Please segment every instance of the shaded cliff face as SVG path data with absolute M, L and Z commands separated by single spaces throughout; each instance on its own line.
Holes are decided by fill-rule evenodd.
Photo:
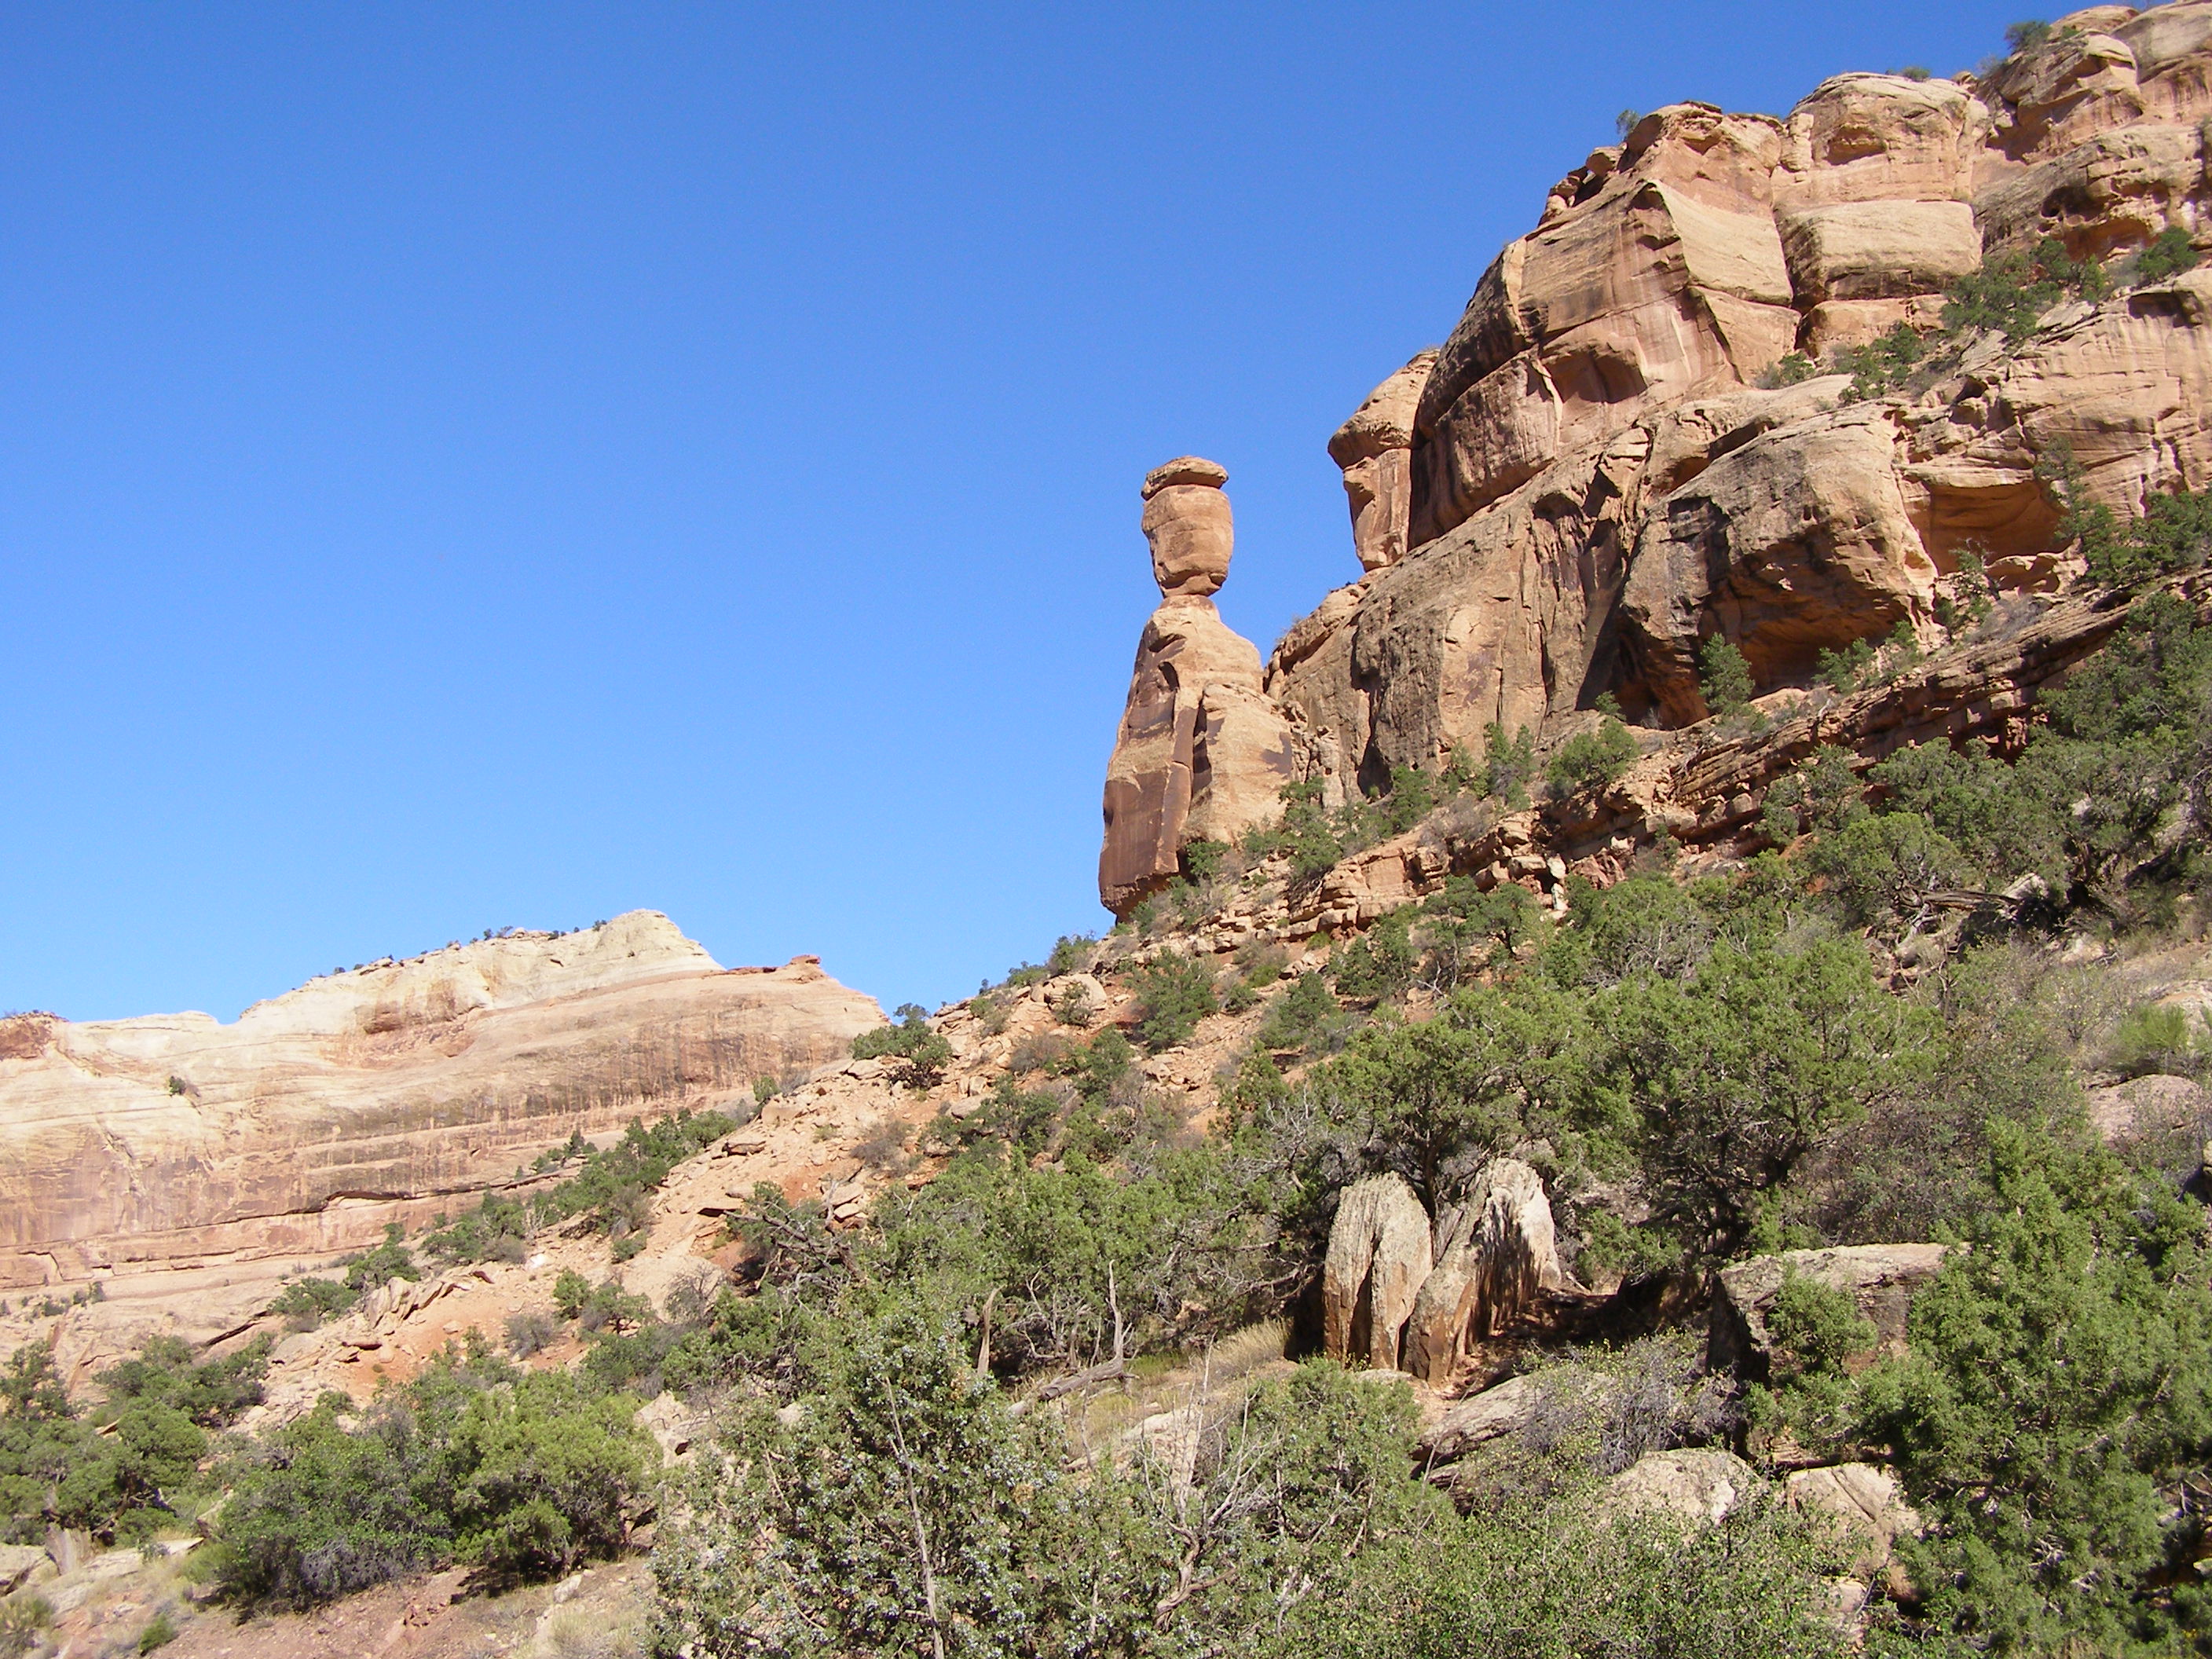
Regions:
M 253 1007 L 228 1026 L 200 1013 L 77 1024 L 26 1015 L 0 1025 L 0 1288 L 76 1282 L 106 1273 L 343 1250 L 373 1241 L 389 1219 L 411 1224 L 499 1182 L 572 1133 L 616 1130 L 629 1119 L 749 1098 L 756 1077 L 785 1077 L 847 1054 L 853 1036 L 883 1022 L 876 1003 L 826 977 L 810 957 L 775 969 L 724 969 L 659 913 L 635 912 L 593 929 L 483 941 L 328 977 Z
M 2058 514 L 2038 464 L 2070 449 L 2087 498 L 2131 512 L 2158 491 L 2212 485 L 2212 278 L 2199 271 L 2047 310 L 2032 338 L 1967 335 L 1931 382 L 1856 396 L 1847 375 L 1778 384 L 1785 353 L 1818 362 L 1895 328 L 1936 329 L 1948 287 L 1984 264 L 2055 237 L 2074 258 L 2122 259 L 2169 228 L 2212 242 L 2205 120 L 2212 115 L 2212 0 L 2144 10 L 2108 6 L 2075 15 L 1982 83 L 1850 74 L 1826 81 L 1782 120 L 1687 103 L 1656 112 L 1553 188 L 1538 226 L 1495 259 L 1443 345 L 1389 377 L 1331 447 L 1346 479 L 1364 577 L 1285 632 L 1265 687 L 1296 728 L 1292 751 L 1345 787 L 1480 743 L 1492 720 L 1552 739 L 1608 691 L 1645 725 L 1677 727 L 1704 718 L 1697 654 L 1717 634 L 1743 651 L 1761 692 L 1808 681 L 1820 653 L 1929 623 L 1936 598 L 1971 550 L 2003 587 L 2048 593 L 2068 573 L 2051 555 Z M 1370 413 L 1407 405 L 1409 375 L 1420 382 L 1409 422 Z

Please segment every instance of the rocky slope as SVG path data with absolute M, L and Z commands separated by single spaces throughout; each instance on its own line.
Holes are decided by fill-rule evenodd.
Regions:
M 410 1229 L 520 1171 L 571 1134 L 616 1132 L 629 1119 L 750 1101 L 755 1079 L 793 1077 L 847 1054 L 854 1035 L 883 1022 L 874 1001 L 829 979 L 811 957 L 776 968 L 723 969 L 661 915 L 640 911 L 572 934 L 517 933 L 336 974 L 252 1007 L 228 1025 L 201 1013 L 80 1024 L 25 1014 L 0 1025 L 0 1291 L 37 1287 L 43 1299 L 99 1285 L 107 1322 L 140 1310 L 180 1311 L 201 1334 L 249 1313 L 283 1272 L 374 1242 L 390 1221 Z
M 2206 235 L 2212 2 L 2185 0 L 2141 12 L 2113 5 L 2075 13 L 1987 75 L 1947 82 L 1854 73 L 1826 81 L 1783 119 L 1683 103 L 1652 112 L 1553 187 L 1536 228 L 1498 254 L 1446 340 L 1390 374 L 1329 442 L 1344 477 L 1362 576 L 1285 631 L 1254 700 L 1218 642 L 1185 700 L 1227 710 L 1264 740 L 1218 742 L 1192 709 L 1159 763 L 1125 764 L 1164 709 L 1144 650 L 1113 774 L 1101 897 L 1120 914 L 1170 878 L 1179 844 L 1237 825 L 1286 778 L 1319 780 L 1329 800 L 1481 745 L 1492 721 L 1556 744 L 1609 694 L 1652 741 L 1705 719 L 1698 653 L 1717 635 L 1743 652 L 1760 693 L 1810 687 L 1820 653 L 1905 630 L 1940 645 L 1939 609 L 1971 557 L 2005 594 L 2046 599 L 2071 573 L 2052 548 L 2060 511 L 2050 471 L 2069 455 L 2081 500 L 2136 513 L 2155 494 L 2212 482 L 2212 271 L 2130 283 L 2126 258 L 2166 231 Z M 2045 304 L 2033 331 L 1940 328 L 1948 288 L 2050 240 L 2071 259 L 2118 262 L 2119 291 Z M 1815 367 L 1905 325 L 1925 370 L 1872 386 Z M 1962 697 L 2016 704 L 2031 686 L 1990 669 Z M 1676 803 L 1702 822 L 1714 797 Z

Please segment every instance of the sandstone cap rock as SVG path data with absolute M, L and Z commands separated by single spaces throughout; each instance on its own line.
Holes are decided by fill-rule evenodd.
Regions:
M 1200 457 L 1186 455 L 1164 463 L 1146 473 L 1140 489 L 1141 498 L 1148 501 L 1162 490 L 1174 485 L 1194 485 L 1219 489 L 1225 485 L 1229 473 L 1218 464 Z

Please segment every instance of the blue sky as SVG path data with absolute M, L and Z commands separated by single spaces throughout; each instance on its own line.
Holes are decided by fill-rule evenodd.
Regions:
M 13 739 L 0 790 L 0 1002 L 86 1018 L 196 1007 L 225 1018 L 315 973 L 505 926 L 571 927 L 639 906 L 664 909 L 727 964 L 819 952 L 831 972 L 884 1000 L 938 1002 L 1107 919 L 1094 898 L 1098 791 L 1139 627 L 1155 599 L 1136 522 L 1141 473 L 1186 451 L 1225 464 L 1240 532 L 1224 615 L 1261 646 L 1357 568 L 1327 435 L 1376 381 L 1449 327 L 1496 246 L 1532 225 L 1547 185 L 1613 133 L 1614 112 L 1690 97 L 1780 113 L 1829 72 L 1921 64 L 1948 74 L 1996 48 L 2014 11 L 1979 3 L 1060 7 L 448 3 L 6 5 L 0 67 L 0 691 Z

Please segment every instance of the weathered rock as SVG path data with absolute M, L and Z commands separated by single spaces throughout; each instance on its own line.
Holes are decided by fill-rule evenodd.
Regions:
M 1927 613 L 1937 574 L 1912 523 L 1898 470 L 1896 428 L 1879 407 L 1858 404 L 1753 439 L 1713 461 L 1646 522 L 1623 596 L 1621 613 L 1650 696 L 1672 722 L 1686 724 L 1704 717 L 1696 662 L 1702 635 L 1717 630 L 1742 650 L 1760 687 L 1810 674 L 1819 653 L 1886 634 L 1899 621 L 1914 621 Z
M 1927 202 L 1879 201 L 1847 203 L 1804 209 L 1783 219 L 1784 243 L 1799 302 L 1887 299 L 1937 293 L 1981 265 L 1981 241 L 1971 207 L 1962 200 Z
M 130 1298 L 136 1275 L 335 1253 L 374 1242 L 388 1220 L 416 1225 L 569 1137 L 749 1095 L 754 1079 L 805 1070 L 848 1052 L 852 1037 L 883 1020 L 873 1001 L 830 980 L 810 957 L 781 968 L 725 970 L 657 912 L 635 912 L 593 929 L 487 940 L 331 975 L 252 1008 L 228 1025 L 202 1013 L 41 1026 L 36 1048 L 0 1060 L 0 1287 L 102 1281 L 111 1302 Z
M 2088 1090 L 2087 1103 L 2089 1121 L 2106 1144 L 2124 1145 L 2150 1135 L 2167 1134 L 2198 1125 L 2212 1129 L 2212 1091 L 2191 1079 L 2151 1073 L 2118 1085 Z
M 1153 470 L 1145 479 L 1139 492 L 1145 505 L 1140 525 L 1151 548 L 1153 573 L 1164 596 L 1206 597 L 1218 591 L 1227 577 L 1233 547 L 1233 523 L 1229 501 L 1222 489 L 1228 473 L 1216 464 L 1194 457 L 1183 457 Z
M 1415 545 L 1436 538 L 1571 452 L 1620 431 L 1647 407 L 1718 381 L 1741 385 L 1790 349 L 1796 332 L 1787 267 L 1771 210 L 1771 179 L 1781 144 L 1778 123 L 1695 105 L 1674 106 L 1646 117 L 1626 141 L 1617 171 L 1501 255 L 1483 279 L 1431 374 L 1416 413 L 1409 535 Z
M 1404 1368 L 1434 1386 L 1448 1382 L 1476 1343 L 1507 1334 L 1546 1292 L 1572 1283 L 1558 1256 L 1553 1216 L 1540 1179 L 1534 1169 L 1514 1158 L 1497 1158 L 1485 1167 L 1466 1203 L 1441 1231 L 1435 1267 L 1422 1284 L 1405 1331 Z
M 1420 353 L 1376 387 L 1331 438 L 1328 452 L 1341 470 L 1351 512 L 1355 552 L 1364 570 L 1372 571 L 1397 562 L 1405 555 L 1411 502 L 1410 455 L 1414 420 L 1422 392 L 1438 355 L 1433 347 Z
M 1827 1287 L 1848 1291 L 1876 1334 L 1874 1346 L 1845 1358 L 1845 1368 L 1855 1372 L 1877 1358 L 1904 1352 L 1911 1297 L 1939 1272 L 1948 1247 L 1930 1243 L 1898 1243 L 1793 1251 L 1759 1257 L 1723 1270 L 1714 1299 L 1707 1361 L 1714 1370 L 1734 1370 L 1752 1380 L 1764 1380 L 1769 1374 L 1771 1347 L 1766 1317 L 1787 1277 L 1795 1273 Z
M 1606 1393 L 1612 1386 L 1609 1380 L 1597 1374 L 1562 1368 L 1513 1378 L 1476 1394 L 1452 1402 L 1422 1433 L 1414 1449 L 1418 1461 L 1447 1465 L 1491 1442 L 1526 1432 L 1563 1394 L 1579 1402 Z
M 1783 1480 L 1783 1498 L 1787 1505 L 1826 1523 L 1832 1529 L 1836 1542 L 1849 1552 L 1848 1573 L 1868 1583 L 1891 1569 L 1896 1539 L 1918 1533 L 1922 1518 L 1906 1503 L 1894 1475 L 1863 1462 L 1795 1471 Z M 1908 1587 L 1900 1582 L 1891 1585 L 1893 1593 L 1902 1595 Z
M 1183 844 L 1199 837 L 1228 841 L 1279 813 L 1279 788 L 1300 776 L 1304 748 L 1278 706 L 1267 696 L 1258 650 L 1224 624 L 1208 597 L 1225 580 L 1232 551 L 1228 504 L 1218 484 L 1226 473 L 1211 463 L 1184 457 L 1148 474 L 1143 526 L 1164 599 L 1140 636 L 1129 693 L 1105 784 L 1098 886 L 1102 902 L 1120 915 L 1176 875 Z
M 1324 1349 L 1332 1357 L 1382 1370 L 1398 1370 L 1401 1334 L 1431 1266 L 1431 1218 L 1409 1186 L 1395 1174 L 1364 1178 L 1343 1192 L 1331 1231 L 1323 1271 Z
M 1696 1522 L 1716 1525 L 1759 1487 L 1759 1479 L 1748 1462 L 1719 1448 L 1693 1448 L 1649 1453 L 1607 1483 L 1601 1500 L 1606 1510 L 1617 1514 L 1669 1514 Z
M 1772 185 L 1775 207 L 1784 215 L 1845 203 L 1967 201 L 1972 194 L 1977 163 L 1993 125 L 1986 107 L 1954 82 L 1851 72 L 1826 80 L 1793 109 L 1784 125 L 1780 159 Z
M 46 1550 L 37 1547 L 22 1545 L 0 1545 L 0 1596 L 11 1594 L 28 1580 L 33 1571 L 50 1565 Z

